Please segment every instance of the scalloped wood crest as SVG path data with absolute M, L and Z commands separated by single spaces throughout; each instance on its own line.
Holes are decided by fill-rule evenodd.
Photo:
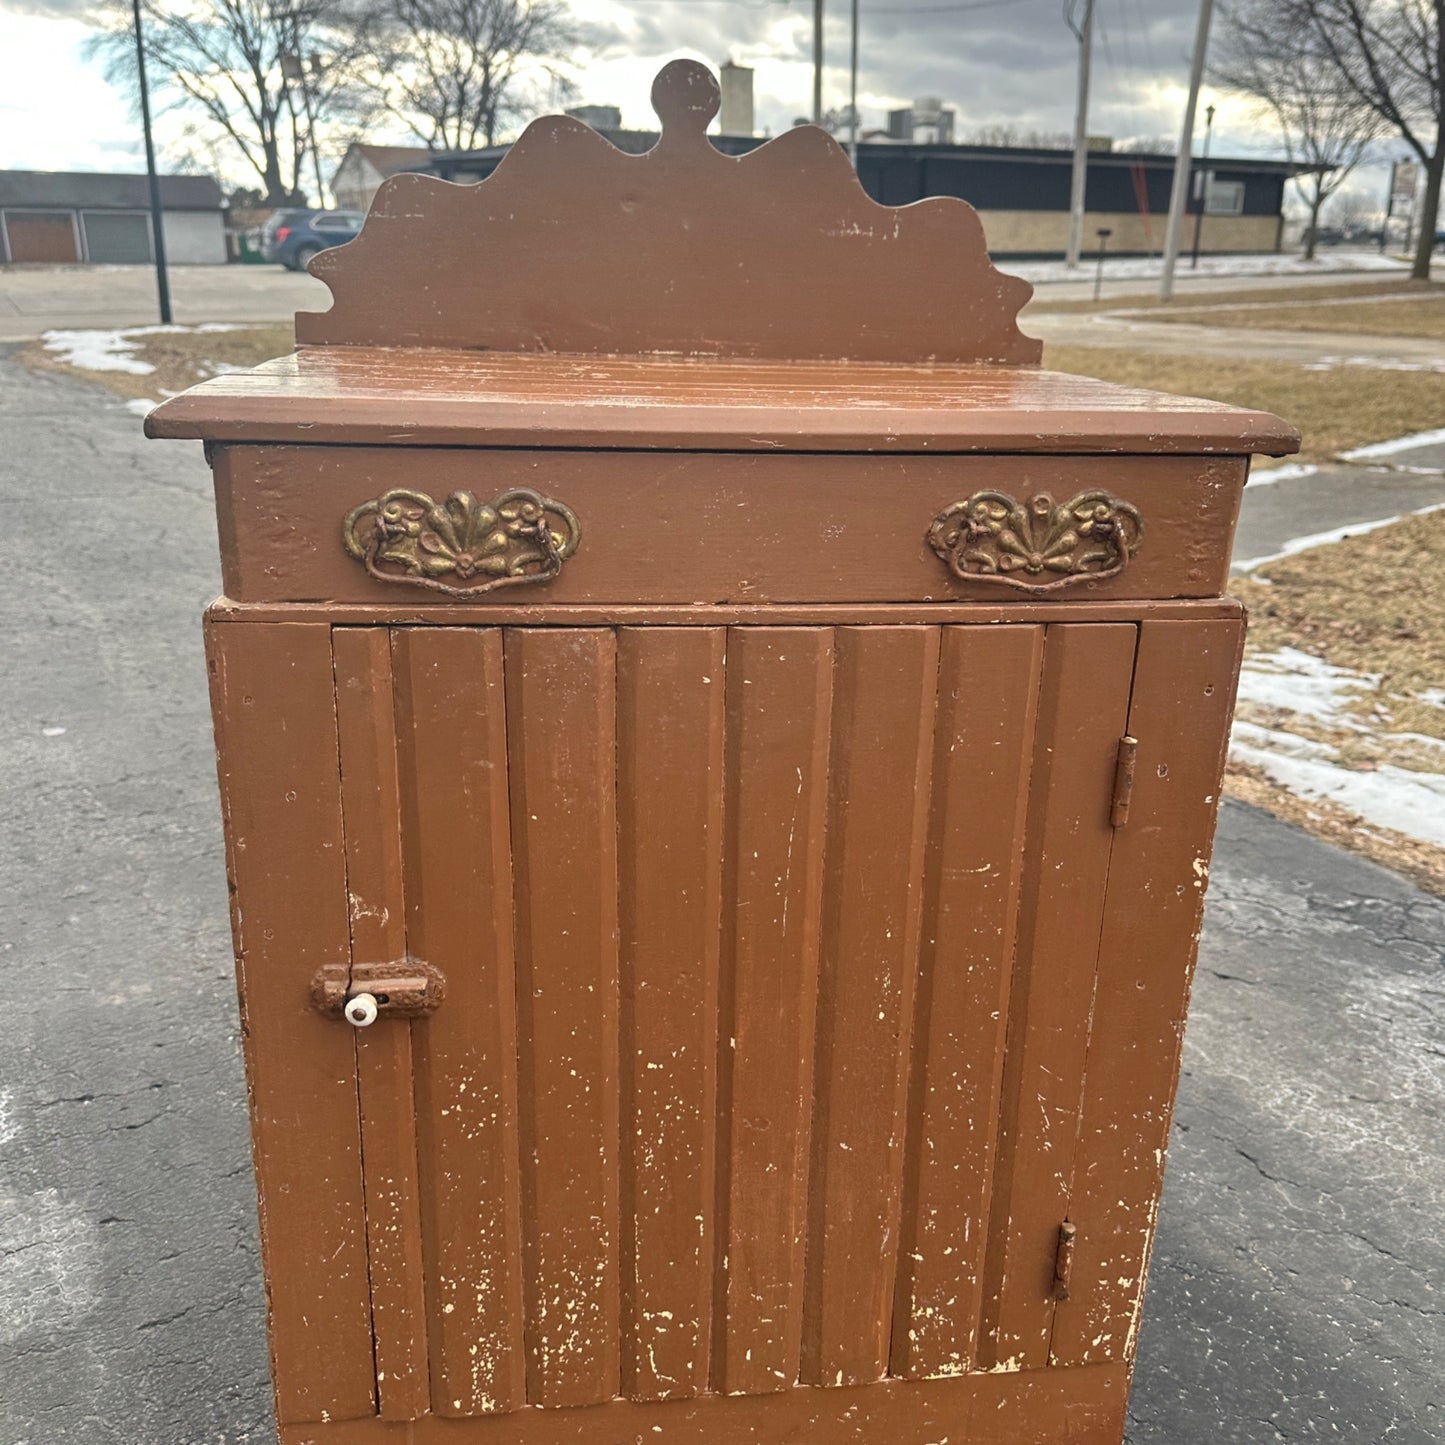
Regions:
M 720 100 L 716 78 L 701 64 L 677 60 L 660 71 L 651 95 L 663 128 L 658 146 L 643 156 L 626 155 L 578 120 L 553 116 L 532 123 L 487 181 L 463 186 L 416 174 L 397 175 L 381 185 L 359 238 L 316 257 L 310 269 L 334 294 L 330 312 L 296 314 L 298 344 L 448 348 L 531 353 L 628 354 L 1038 365 L 1042 344 L 1021 334 L 1015 321 L 1033 288 L 993 267 L 976 212 L 964 200 L 937 197 L 899 208 L 878 205 L 863 190 L 843 149 L 821 129 L 801 126 L 739 158 L 721 155 L 705 136 Z

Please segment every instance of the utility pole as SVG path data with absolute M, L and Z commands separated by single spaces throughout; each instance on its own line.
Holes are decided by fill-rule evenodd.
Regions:
M 1159 296 L 1161 301 L 1171 300 L 1174 287 L 1174 275 L 1181 247 L 1182 221 L 1189 190 L 1192 159 L 1192 140 L 1198 99 L 1206 57 L 1213 9 L 1213 0 L 1201 0 L 1191 71 L 1189 91 L 1174 174 L 1166 232 L 1166 244 Z
M 859 12 L 860 0 L 852 0 L 851 15 L 851 62 L 850 93 L 850 156 L 856 174 L 858 164 L 858 143 L 859 123 L 857 100 L 859 57 Z
M 160 320 L 163 325 L 173 324 L 163 229 L 163 215 L 153 139 L 148 92 L 140 0 L 132 0 L 132 6 L 138 75 L 139 95 L 146 155 L 153 252 L 156 275 Z
M 1202 231 L 1202 223 L 1207 206 L 1210 177 L 1208 166 L 1216 107 L 1212 103 L 1206 107 L 1206 133 L 1204 141 L 1200 170 L 1196 187 L 1198 194 L 1198 209 L 1196 213 L 1191 260 L 1191 269 L 1197 269 L 1200 255 Z
M 1086 0 L 1082 27 L 1074 25 L 1072 4 L 1065 16 L 1079 43 L 1078 91 L 1074 140 L 1070 225 L 1065 264 L 1072 270 L 1079 265 L 1082 248 L 1085 218 L 1087 164 L 1088 157 L 1087 128 L 1093 31 L 1096 0 Z
M 813 124 L 821 126 L 823 118 L 824 15 L 824 0 L 814 0 L 813 79 Z

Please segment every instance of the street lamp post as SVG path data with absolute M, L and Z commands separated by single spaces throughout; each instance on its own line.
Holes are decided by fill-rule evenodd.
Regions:
M 859 121 L 857 103 L 858 73 L 859 65 L 859 8 L 860 0 L 852 0 L 851 15 L 851 64 L 849 121 L 850 125 L 850 156 L 856 173 L 858 163 L 858 151 Z
M 1191 269 L 1197 269 L 1200 254 L 1202 223 L 1207 204 L 1210 181 L 1208 165 L 1216 107 L 1211 104 L 1206 107 L 1206 132 L 1204 140 L 1199 183 L 1199 202 L 1195 225 L 1191 259 Z
M 146 157 L 153 254 L 156 276 L 160 322 L 164 325 L 173 324 L 163 229 L 163 215 L 153 139 L 148 92 L 140 0 L 132 0 L 132 5 L 138 76 L 139 96 Z

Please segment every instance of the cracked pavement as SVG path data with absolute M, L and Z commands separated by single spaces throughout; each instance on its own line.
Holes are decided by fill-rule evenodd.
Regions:
M 0 542 L 4 688 L 0 693 L 0 958 L 6 1006 L 0 1017 L 0 1434 L 2 1445 L 239 1445 L 271 1439 L 262 1301 L 199 614 L 219 586 L 208 478 L 198 446 L 144 442 L 138 420 L 106 393 L 51 375 L 32 375 L 0 356 L 0 490 L 10 507 Z M 1318 1440 L 1425 1445 L 1445 1439 L 1445 1124 L 1445 906 L 1392 875 L 1234 804 L 1224 813 L 1132 1410 L 1129 1445 L 1251 1445 Z

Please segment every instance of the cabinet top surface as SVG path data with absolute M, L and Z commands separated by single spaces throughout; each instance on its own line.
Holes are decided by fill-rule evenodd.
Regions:
M 218 377 L 160 406 L 147 421 L 150 435 L 227 441 L 724 450 L 1287 454 L 1298 446 L 1295 431 L 1270 415 L 1039 371 L 1042 343 L 1021 333 L 1017 319 L 1032 287 L 992 265 L 977 213 L 962 199 L 937 196 L 903 208 L 880 205 L 865 193 L 843 149 L 821 129 L 801 126 L 739 157 L 722 154 L 706 136 L 720 99 L 716 80 L 703 66 L 680 60 L 663 68 L 652 91 L 662 136 L 647 155 L 625 154 L 575 118 L 549 117 L 532 124 L 485 182 L 465 186 L 407 173 L 385 181 L 356 240 L 317 255 L 310 269 L 333 293 L 329 311 L 296 315 L 299 352 L 249 372 Z
M 149 415 L 150 436 L 224 441 L 689 449 L 756 451 L 1288 454 L 1299 444 L 1296 431 L 1272 415 L 1029 367 L 725 358 L 548 355 L 413 348 L 308 346 L 253 370 L 219 376 L 163 404 Z

